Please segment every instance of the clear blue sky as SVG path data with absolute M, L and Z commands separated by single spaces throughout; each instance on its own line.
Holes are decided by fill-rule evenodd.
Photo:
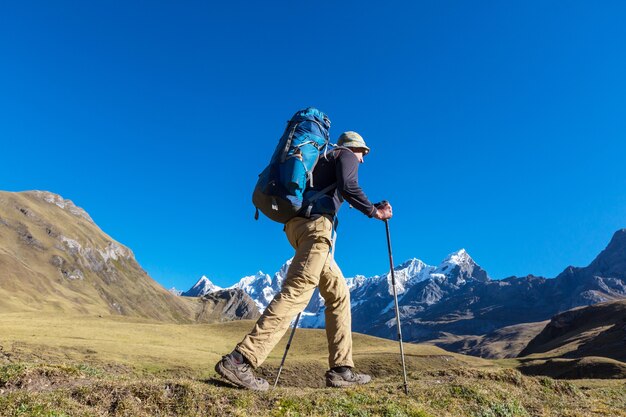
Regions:
M 255 223 L 250 198 L 257 175 L 267 163 L 286 121 L 296 109 L 314 105 L 331 117 L 333 139 L 346 129 L 360 132 L 373 150 L 360 170 L 361 185 L 372 200 L 390 199 L 396 213 L 390 224 L 396 264 L 414 256 L 435 265 L 451 252 L 463 247 L 495 278 L 532 273 L 553 277 L 569 264 L 584 266 L 606 245 L 614 231 L 626 226 L 626 4 L 620 1 L 582 2 L 525 1 L 292 2 L 20 1 L 0 5 L 0 189 L 12 191 L 39 189 L 58 193 L 86 209 L 104 231 L 132 249 L 141 265 L 162 285 L 188 289 L 203 273 L 222 286 L 260 270 L 273 274 L 292 253 L 279 225 L 263 219 Z M 346 276 L 383 273 L 387 267 L 384 225 L 344 206 L 336 256 Z

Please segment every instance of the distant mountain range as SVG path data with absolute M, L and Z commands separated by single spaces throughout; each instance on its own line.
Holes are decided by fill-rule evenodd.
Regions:
M 238 283 L 226 289 L 238 289 L 249 295 L 261 312 L 265 309 L 277 293 L 279 292 L 291 261 L 289 259 L 273 277 L 260 271 L 256 275 L 246 276 L 240 279 Z M 213 284 L 206 276 L 202 276 L 189 290 L 181 293 L 182 296 L 191 297 L 199 297 L 225 289 Z
M 626 228 L 616 232 L 608 245 L 589 266 L 581 268 L 569 266 L 555 278 L 550 279 L 531 275 L 494 280 L 462 249 L 451 254 L 437 266 L 430 266 L 417 259 L 411 259 L 394 268 L 398 287 L 403 334 L 407 341 L 418 342 L 429 341 L 450 350 L 489 357 L 515 356 L 523 349 L 528 341 L 541 331 L 546 321 L 556 314 L 577 307 L 626 298 Z M 390 273 L 369 277 L 359 276 L 346 279 L 351 295 L 354 331 L 387 338 L 396 338 L 395 322 Z M 262 272 L 243 278 L 231 288 L 243 289 L 253 300 L 262 312 L 280 288 L 289 265 L 289 261 L 272 277 Z M 324 303 L 317 290 L 304 312 L 300 326 L 318 328 L 324 326 Z M 203 295 L 219 289 L 203 276 L 185 295 L 192 296 Z M 503 346 L 502 351 L 490 350 L 487 346 Z M 503 340 L 511 342 L 497 344 Z
M 13 193 L 0 191 L 0 312 L 29 312 L 135 316 L 162 321 L 187 322 L 204 322 L 257 318 L 280 289 L 290 264 L 286 262 L 280 270 L 271 276 L 262 272 L 244 278 L 228 289 L 219 288 L 204 276 L 180 298 L 176 290 L 167 291 L 150 278 L 137 262 L 131 250 L 104 233 L 84 210 L 58 195 L 43 191 Z M 463 249 L 453 253 L 435 267 L 416 259 L 411 259 L 395 267 L 404 336 L 407 341 L 432 343 L 449 350 L 485 357 L 509 357 L 539 351 L 551 346 L 550 336 L 558 335 L 559 318 L 552 321 L 548 335 L 546 324 L 554 315 L 579 307 L 626 299 L 626 228 L 616 232 L 607 247 L 586 267 L 568 267 L 556 277 L 550 279 L 531 275 L 494 280 Z M 357 332 L 394 339 L 396 335 L 394 309 L 389 273 L 370 277 L 358 276 L 347 279 L 352 305 L 353 329 Z M 324 326 L 324 302 L 317 290 L 304 311 L 300 326 L 320 328 Z M 599 341 L 622 337 L 619 332 L 606 335 L 600 331 Z M 601 352 L 594 342 L 587 345 L 585 352 Z M 584 319 L 601 327 L 602 319 Z M 589 309 L 587 315 L 599 315 L 601 310 Z M 540 332 L 544 335 L 529 344 Z M 623 360 L 614 354 L 611 360 Z

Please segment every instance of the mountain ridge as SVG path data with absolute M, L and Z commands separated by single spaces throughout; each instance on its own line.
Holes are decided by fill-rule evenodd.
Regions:
M 85 210 L 77 206 L 73 202 L 53 193 L 35 190 L 23 192 L 0 192 L 0 289 L 0 310 L 6 312 L 43 311 L 53 313 L 75 313 L 95 315 L 122 315 L 178 322 L 193 322 L 194 308 L 193 304 L 171 294 L 150 277 L 136 261 L 132 250 L 116 241 L 100 229 Z
M 407 341 L 439 343 L 447 348 L 468 349 L 472 352 L 488 352 L 483 343 L 498 341 L 498 337 L 510 338 L 518 332 L 527 341 L 542 328 L 535 323 L 544 322 L 556 314 L 577 307 L 626 298 L 626 228 L 616 231 L 606 248 L 586 267 L 568 267 L 553 279 L 532 275 L 492 280 L 464 249 L 451 253 L 437 266 L 429 265 L 416 258 L 412 258 L 394 267 L 399 297 L 403 333 Z M 353 331 L 388 338 L 395 338 L 395 322 L 390 273 L 370 277 L 358 276 L 345 278 L 351 293 Z M 317 289 L 301 318 L 300 326 L 317 328 L 324 327 L 323 302 Z M 528 323 L 528 329 L 522 331 L 498 330 Z M 514 346 L 517 353 L 524 346 L 514 340 L 508 340 L 507 345 Z M 280 268 L 282 280 L 289 263 Z M 256 281 L 256 294 L 264 287 Z M 278 289 L 274 286 L 266 295 L 275 294 Z M 257 301 L 261 312 L 266 303 Z M 468 344 L 463 339 L 475 341 Z M 502 354 L 510 356 L 510 352 Z

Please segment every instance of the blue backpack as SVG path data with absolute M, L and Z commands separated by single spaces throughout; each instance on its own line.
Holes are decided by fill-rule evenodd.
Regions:
M 289 122 L 273 154 L 269 164 L 261 173 L 253 193 L 252 201 L 256 208 L 255 218 L 257 219 L 259 210 L 269 218 L 280 223 L 285 223 L 298 214 L 305 207 L 330 190 L 334 185 L 312 195 L 305 195 L 305 189 L 308 183 L 313 185 L 312 174 L 320 154 L 327 149 L 329 142 L 329 135 L 330 121 L 326 115 L 317 109 L 310 107 L 295 113 Z

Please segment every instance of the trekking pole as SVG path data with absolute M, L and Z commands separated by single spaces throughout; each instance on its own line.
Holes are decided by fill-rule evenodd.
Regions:
M 397 326 L 401 357 L 404 380 L 404 390 L 406 395 L 408 395 L 408 388 L 404 354 L 400 320 L 400 315 L 397 294 L 392 253 L 388 220 L 384 220 L 386 228 L 386 232 L 391 274 L 392 283 L 395 306 L 396 318 Z
M 282 359 L 273 388 L 276 388 L 278 382 L 282 371 L 283 366 L 285 361 L 296 329 L 300 318 L 302 313 L 300 312 L 297 316 L 295 320 L 295 322 L 293 326 L 292 331 L 288 340 L 284 354 L 282 358 Z

